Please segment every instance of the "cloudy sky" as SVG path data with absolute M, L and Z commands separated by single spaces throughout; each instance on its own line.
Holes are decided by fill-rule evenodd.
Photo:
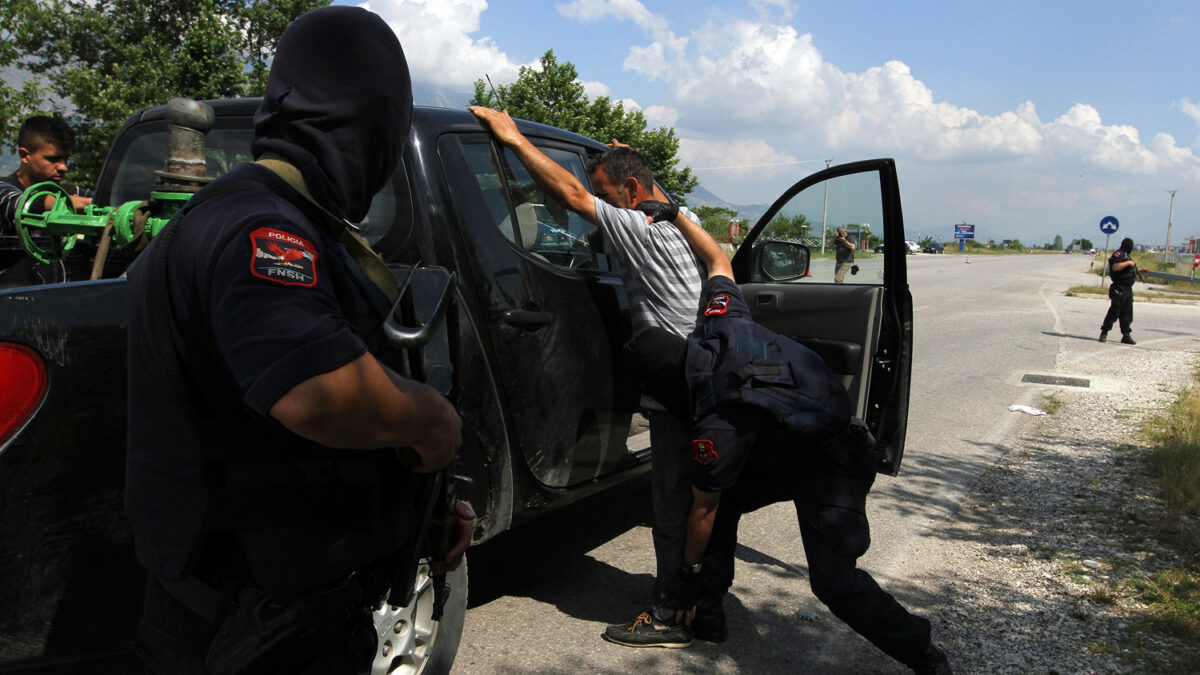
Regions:
M 462 105 L 476 80 L 486 72 L 497 85 L 514 80 L 519 66 L 533 63 L 548 49 L 575 65 L 590 95 L 605 94 L 642 109 L 652 125 L 673 125 L 681 139 L 680 154 L 709 190 L 731 203 L 769 203 L 788 185 L 832 160 L 837 163 L 887 155 L 898 160 L 908 232 L 950 238 L 954 222 L 972 222 L 982 238 L 1018 238 L 1029 245 L 1085 235 L 1100 244 L 1099 219 L 1112 214 L 1121 221 L 1121 234 L 1160 244 L 1165 239 L 1171 190 L 1175 190 L 1173 242 L 1200 231 L 1200 3 L 1038 0 L 976 1 L 645 0 L 374 0 L 364 5 L 389 21 L 405 46 L 421 104 Z
M 406 48 L 418 104 L 464 106 L 476 80 L 487 73 L 497 85 L 513 81 L 521 65 L 534 65 L 547 48 L 576 66 L 590 96 L 607 95 L 642 110 L 652 125 L 673 125 L 681 141 L 680 154 L 708 190 L 736 205 L 769 203 L 790 184 L 825 165 L 873 157 L 894 157 L 898 162 L 908 233 L 950 239 L 954 222 L 974 222 L 980 239 L 1018 238 L 1030 245 L 1085 236 L 1102 246 L 1098 222 L 1109 214 L 1121 220 L 1120 235 L 1161 246 L 1175 190 L 1172 243 L 1200 234 L 1200 8 L 1196 0 L 903 0 L 369 0 L 335 0 L 367 7 L 388 20 Z

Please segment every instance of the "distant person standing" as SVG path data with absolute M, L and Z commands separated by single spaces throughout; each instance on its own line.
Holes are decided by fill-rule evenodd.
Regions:
M 833 242 L 836 248 L 835 259 L 835 269 L 834 282 L 839 284 L 844 283 L 846 274 L 850 271 L 854 263 L 854 252 L 857 246 L 849 238 L 846 226 L 839 226 L 836 230 L 836 234 Z
M 1108 333 L 1115 322 L 1119 322 L 1122 338 L 1120 342 L 1131 345 L 1137 344 L 1131 336 L 1131 325 L 1133 318 L 1133 292 L 1132 287 L 1136 279 L 1137 271 L 1136 265 L 1131 256 L 1134 244 L 1132 238 L 1124 238 L 1118 249 L 1111 255 L 1108 263 L 1111 281 L 1109 290 L 1110 306 L 1103 321 L 1099 338 L 1099 342 L 1106 342 Z
M 66 280 L 63 265 L 47 265 L 39 263 L 25 254 L 16 240 L 15 222 L 18 202 L 26 188 L 44 182 L 56 182 L 71 196 L 72 206 L 77 209 L 92 203 L 91 191 L 64 182 L 74 141 L 74 132 L 65 121 L 57 117 L 39 115 L 28 118 L 20 128 L 17 141 L 20 164 L 13 174 L 0 178 L 0 281 L 0 288 L 5 287 L 57 282 Z M 47 197 L 43 203 L 30 205 L 30 212 L 40 213 L 50 209 L 54 202 L 53 197 Z

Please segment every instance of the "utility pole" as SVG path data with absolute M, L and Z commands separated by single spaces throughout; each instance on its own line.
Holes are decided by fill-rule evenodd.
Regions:
M 822 223 L 822 238 L 821 253 L 824 254 L 826 246 L 826 225 L 828 196 L 828 187 L 829 183 L 827 179 L 824 183 L 824 199 Z M 827 169 L 831 166 L 832 159 L 825 160 Z
M 1165 248 L 1164 249 L 1164 263 L 1170 264 L 1170 243 L 1173 215 L 1173 203 L 1177 190 L 1167 190 L 1171 197 Z

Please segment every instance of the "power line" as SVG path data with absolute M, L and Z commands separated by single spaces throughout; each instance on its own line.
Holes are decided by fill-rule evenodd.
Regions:
M 799 160 L 792 162 L 780 162 L 766 163 L 766 165 L 742 165 L 726 167 L 691 167 L 691 171 L 730 171 L 730 169 L 745 168 L 772 167 L 788 167 L 796 165 L 805 165 L 812 162 L 822 162 L 825 160 Z

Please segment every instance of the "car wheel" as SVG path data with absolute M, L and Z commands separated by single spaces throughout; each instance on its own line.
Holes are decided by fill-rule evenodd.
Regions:
M 441 620 L 435 622 L 432 618 L 435 592 L 428 564 L 424 561 L 420 564 L 416 578 L 413 599 L 409 606 L 403 607 L 390 606 L 385 599 L 373 614 L 378 638 L 378 649 L 372 668 L 372 675 L 400 674 L 405 675 L 448 673 L 456 655 L 462 633 L 467 603 L 467 564 L 465 559 L 460 567 L 446 576 L 447 596 Z

